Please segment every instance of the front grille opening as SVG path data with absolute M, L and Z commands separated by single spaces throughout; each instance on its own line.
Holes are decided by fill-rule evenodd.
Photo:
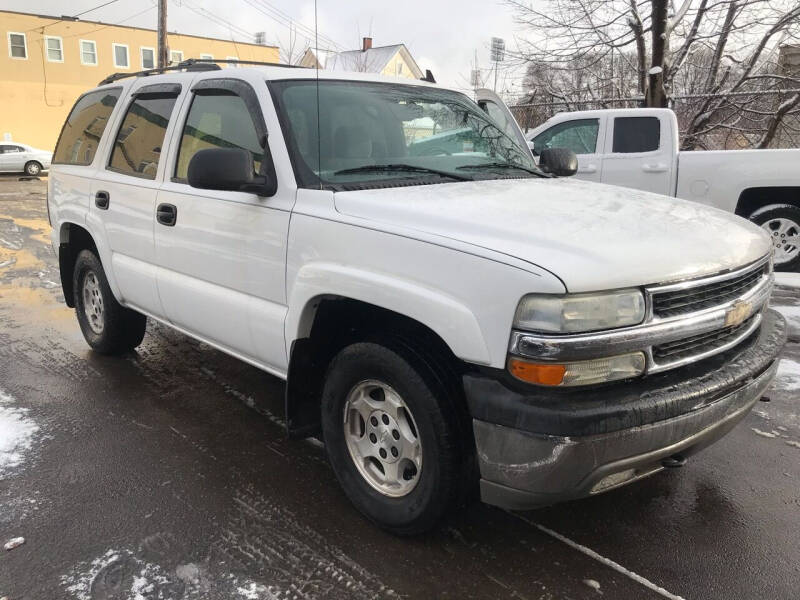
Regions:
M 658 317 L 665 318 L 685 314 L 720 305 L 738 298 L 757 285 L 763 276 L 768 273 L 768 265 L 764 265 L 756 269 L 730 279 L 680 290 L 653 294 L 653 314 Z
M 658 363 L 669 363 L 679 361 L 683 359 L 701 355 L 707 352 L 723 347 L 734 340 L 750 327 L 759 314 L 757 314 L 738 325 L 721 329 L 715 331 L 684 338 L 679 340 L 652 347 L 653 358 Z

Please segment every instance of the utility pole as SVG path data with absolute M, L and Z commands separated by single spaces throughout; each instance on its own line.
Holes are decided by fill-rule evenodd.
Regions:
M 157 56 L 158 56 L 157 63 L 158 68 L 163 68 L 168 66 L 169 62 L 167 39 L 167 0 L 158 0 L 158 9 Z

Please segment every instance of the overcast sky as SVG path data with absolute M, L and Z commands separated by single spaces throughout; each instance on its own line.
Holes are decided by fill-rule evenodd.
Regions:
M 441 84 L 468 89 L 471 64 L 477 49 L 479 63 L 492 86 L 493 78 L 489 73 L 488 45 L 492 36 L 504 37 L 510 46 L 517 31 L 510 10 L 498 0 L 402 0 L 391 2 L 376 0 L 318 0 L 319 32 L 345 49 L 360 48 L 360 38 L 372 34 L 374 46 L 405 43 L 423 71 L 429 67 Z M 249 41 L 246 35 L 265 30 L 268 42 L 286 41 L 288 28 L 278 11 L 314 30 L 314 0 L 169 0 L 168 27 L 170 31 L 215 37 Z M 84 19 L 152 28 L 156 28 L 155 0 L 117 0 L 107 6 L 82 15 Z M 109 0 L 4 0 L 1 5 L 7 9 L 53 15 L 75 15 Z M 501 69 L 497 88 L 516 91 L 520 82 L 519 70 Z M 218 22 L 201 14 L 204 10 L 216 15 Z M 220 19 L 234 26 L 228 28 Z M 272 18 L 266 14 L 270 12 L 278 17 Z

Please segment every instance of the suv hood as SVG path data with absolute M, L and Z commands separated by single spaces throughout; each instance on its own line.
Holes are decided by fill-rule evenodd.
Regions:
M 758 227 L 737 216 L 696 203 L 640 191 L 570 179 L 516 179 L 451 183 L 342 192 L 335 193 L 335 208 L 341 213 L 375 222 L 447 238 L 515 257 L 546 269 L 561 278 L 570 292 L 595 291 L 687 279 L 732 269 L 757 260 L 771 251 L 769 236 Z

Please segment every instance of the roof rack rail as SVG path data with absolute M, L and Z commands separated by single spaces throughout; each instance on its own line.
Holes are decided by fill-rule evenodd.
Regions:
M 130 73 L 114 73 L 101 80 L 98 85 L 105 85 L 129 77 L 141 77 L 164 73 L 164 72 L 181 70 L 190 71 L 206 71 L 219 70 L 221 67 L 216 63 L 231 64 L 271 66 L 289 68 L 307 68 L 307 67 L 269 62 L 227 59 L 199 59 L 191 58 L 178 63 L 180 64 L 165 67 L 149 69 Z

